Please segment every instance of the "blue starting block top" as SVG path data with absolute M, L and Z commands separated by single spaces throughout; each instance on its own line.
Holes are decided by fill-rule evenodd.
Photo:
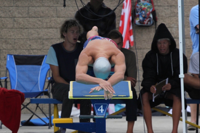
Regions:
M 88 93 L 92 90 L 90 89 L 100 85 L 96 84 L 88 84 L 80 83 L 75 81 L 71 81 L 70 84 L 69 99 L 104 99 L 104 90 L 97 91 L 92 93 Z M 113 86 L 113 88 L 115 92 L 113 95 L 112 99 L 131 99 L 133 98 L 132 93 L 130 81 L 121 81 L 119 82 Z

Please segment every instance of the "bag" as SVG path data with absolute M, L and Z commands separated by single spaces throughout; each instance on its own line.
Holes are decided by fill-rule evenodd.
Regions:
M 133 18 L 135 24 L 139 26 L 150 26 L 154 24 L 155 24 L 156 27 L 157 18 L 156 17 L 156 12 L 154 6 L 153 0 L 136 0 L 135 4 L 134 13 L 133 12 L 134 16 L 134 20 Z

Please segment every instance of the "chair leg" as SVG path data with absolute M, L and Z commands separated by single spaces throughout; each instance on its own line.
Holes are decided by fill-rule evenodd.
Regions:
M 36 116 L 42 121 L 47 124 L 43 119 L 38 116 L 38 115 L 28 108 L 25 108 L 28 110 L 34 115 Z M 24 106 L 23 103 L 22 105 Z
M 197 106 L 196 119 L 196 123 L 198 126 L 199 120 L 198 122 L 199 116 L 199 104 L 197 102 Z M 198 133 L 198 128 L 196 128 L 196 133 Z
M 39 105 L 40 104 L 36 104 L 37 106 L 36 105 L 36 110 L 35 110 L 36 112 L 37 108 L 42 112 L 45 117 L 49 119 L 49 123 L 46 122 L 41 118 L 37 115 L 36 114 L 37 113 L 35 113 L 28 108 L 28 106 L 30 103 L 30 102 L 26 104 L 27 105 L 22 104 L 23 106 L 21 110 L 25 109 L 25 108 L 29 110 L 33 115 L 29 118 L 30 119 L 26 121 L 29 122 L 32 118 L 34 115 L 36 116 L 42 121 L 46 124 L 47 124 L 49 129 L 50 129 L 52 125 L 51 122 L 51 112 L 50 114 L 51 110 L 51 106 L 49 103 L 49 115 L 48 117 L 44 111 L 43 111 Z
M 26 108 L 28 108 L 28 106 L 30 103 L 30 102 L 25 105 L 23 103 L 23 107 L 20 109 L 22 110 Z
M 52 121 L 51 116 L 51 104 L 49 104 L 49 129 L 50 129 L 52 125 L 51 122 Z
M 54 118 L 58 118 L 58 105 L 56 104 L 54 104 Z M 54 123 L 54 133 L 56 133 L 59 129 L 59 127 L 56 127 Z
M 38 103 L 37 106 L 44 115 L 47 119 L 48 118 L 44 111 L 43 111 L 39 105 Z

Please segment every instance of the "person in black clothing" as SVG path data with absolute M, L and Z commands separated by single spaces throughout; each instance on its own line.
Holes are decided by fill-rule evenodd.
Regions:
M 177 133 L 180 115 L 181 115 L 181 94 L 179 74 L 180 74 L 179 61 L 179 51 L 176 47 L 176 42 L 167 28 L 165 24 L 160 24 L 157 29 L 152 42 L 151 49 L 146 55 L 142 62 L 143 74 L 142 89 L 140 93 L 140 98 L 138 99 L 142 101 L 145 122 L 146 122 L 148 133 L 153 133 L 152 122 L 152 118 L 151 107 L 157 106 L 159 104 L 164 102 L 166 106 L 171 106 L 173 109 L 172 115 L 173 121 L 173 126 L 172 133 Z M 168 83 L 162 87 L 163 92 L 161 96 L 156 97 L 154 103 L 152 98 L 153 93 L 157 93 L 156 92 L 155 84 L 167 78 L 168 78 Z M 183 56 L 184 62 L 184 73 L 187 73 L 187 59 L 185 55 Z
M 56 100 L 62 101 L 62 111 L 61 118 L 69 118 L 70 116 L 73 104 L 73 100 L 68 99 L 68 97 L 69 85 L 70 81 L 75 81 L 75 70 L 79 55 L 81 52 L 83 48 L 83 44 L 77 43 L 78 38 L 81 32 L 81 27 L 79 23 L 75 20 L 68 20 L 63 23 L 63 24 L 60 30 L 60 34 L 62 39 L 64 39 L 64 42 L 62 42 L 52 45 L 49 50 L 47 56 L 46 63 L 50 64 L 50 66 L 55 82 L 52 88 L 52 92 L 53 98 L 58 99 Z M 80 109 L 80 114 L 89 115 L 91 111 L 91 107 L 86 105 L 90 105 L 87 103 L 91 101 L 87 100 L 81 100 Z M 65 129 L 60 129 L 59 132 L 61 133 L 65 133 Z M 79 121 L 82 122 L 89 121 L 88 120 L 82 119 Z
M 109 38 L 113 40 L 117 44 L 120 51 L 124 54 L 125 58 L 126 70 L 124 74 L 124 80 L 129 80 L 131 83 L 131 87 L 132 91 L 133 99 L 124 99 L 123 101 L 125 102 L 126 106 L 126 113 L 127 129 L 126 133 L 133 133 L 133 130 L 135 122 L 137 119 L 137 97 L 136 92 L 134 87 L 135 87 L 137 80 L 136 82 L 137 77 L 137 73 L 136 60 L 135 53 L 132 51 L 128 49 L 122 48 L 123 44 L 123 37 L 121 33 L 117 30 L 113 30 L 109 32 L 108 37 Z
M 116 29 L 116 17 L 115 12 L 114 12 L 103 3 L 103 0 L 90 0 L 87 5 L 86 5 L 76 12 L 75 17 L 82 26 L 84 31 L 82 31 L 84 32 L 80 35 L 79 40 L 83 43 L 87 40 L 86 37 L 87 32 L 91 30 L 93 26 L 97 26 L 98 28 L 98 32 L 99 36 L 106 37 L 107 37 L 107 35 L 111 30 Z

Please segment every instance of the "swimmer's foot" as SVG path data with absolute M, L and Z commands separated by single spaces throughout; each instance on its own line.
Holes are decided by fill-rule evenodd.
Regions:
M 98 31 L 98 27 L 97 26 L 93 26 L 92 30 L 99 32 Z

